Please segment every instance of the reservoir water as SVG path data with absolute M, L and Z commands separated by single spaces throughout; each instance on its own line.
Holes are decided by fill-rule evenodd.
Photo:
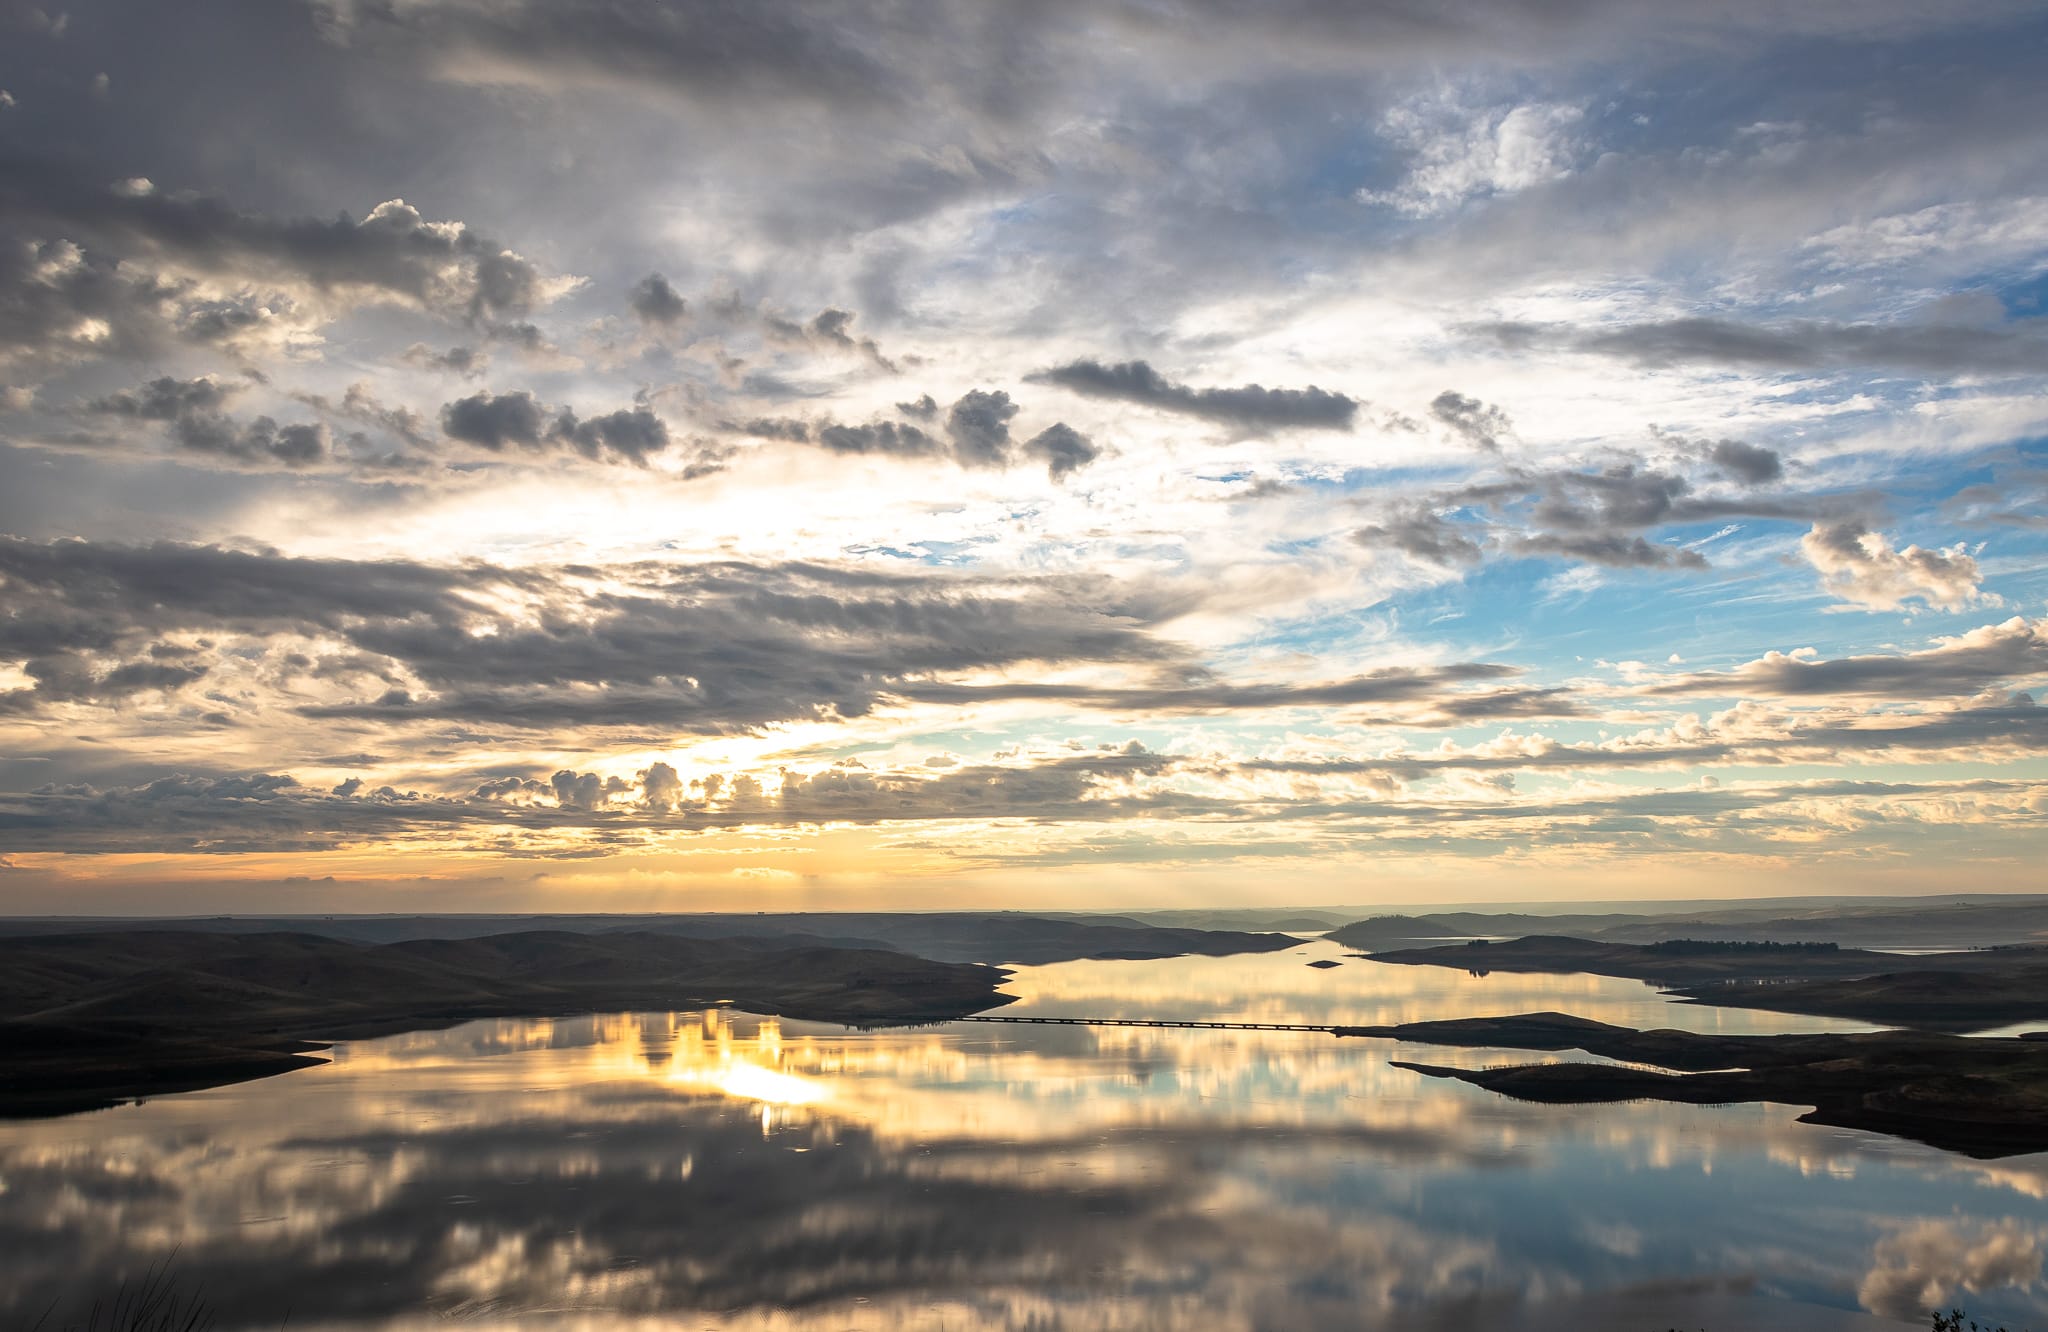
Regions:
M 486 1022 L 336 1046 L 331 1065 L 66 1119 L 0 1123 L 0 1328 L 83 1322 L 85 1306 L 156 1269 L 208 1304 L 218 1329 L 638 1328 L 801 1329 L 1799 1328 L 1926 1326 L 1925 1307 L 1961 1304 L 1980 1320 L 2047 1329 L 2048 1154 L 1983 1162 L 1879 1135 L 1799 1124 L 1793 1106 L 1536 1106 L 1388 1066 L 1391 1056 L 1465 1065 L 1542 1058 L 1516 1052 L 1427 1048 L 1309 1033 L 966 1024 L 873 1033 L 718 1010 Z M 1071 963 L 1015 968 L 1013 1013 L 1272 1022 L 1374 1023 L 1556 1010 L 1621 1024 L 1732 1032 L 1852 1029 L 1855 1024 L 1674 1004 L 1636 981 L 1388 967 L 1320 942 L 1266 956 Z

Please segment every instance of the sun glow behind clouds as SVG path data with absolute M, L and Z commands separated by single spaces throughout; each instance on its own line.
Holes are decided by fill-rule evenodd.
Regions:
M 1435 895 L 1756 891 L 1778 876 L 1843 888 L 2020 887 L 2039 850 L 2048 660 L 2004 629 L 2048 609 L 2040 283 L 2048 242 L 2029 210 L 2048 147 L 2000 128 L 2048 119 L 2030 66 L 2042 19 L 2002 5 L 1699 12 L 1625 3 L 1539 17 L 1493 0 L 1427 38 L 1376 9 L 1263 6 L 1137 24 L 1115 7 L 1036 10 L 995 32 L 971 4 L 824 10 L 763 0 L 764 47 L 691 7 L 622 0 L 595 23 L 422 0 L 402 8 L 286 6 L 263 60 L 334 114 L 319 125 L 269 114 L 177 10 L 131 6 L 117 25 L 23 32 L 0 55 L 10 156 L 0 183 L 0 600 L 0 910 L 118 909 L 1089 904 Z M 95 74 L 176 50 L 163 82 Z M 1804 650 L 1807 674 L 1755 667 Z M 1701 679 L 1633 665 L 1680 657 Z

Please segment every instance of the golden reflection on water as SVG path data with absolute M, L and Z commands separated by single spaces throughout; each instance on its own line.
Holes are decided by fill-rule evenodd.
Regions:
M 227 1326 L 270 1326 L 291 1306 L 293 1327 L 487 1326 L 780 1328 L 1215 1328 L 1406 1325 L 1430 1309 L 1519 1308 L 1658 1281 L 1750 1282 L 1771 1296 L 1852 1307 L 1983 1277 L 1978 1297 L 2024 1313 L 2048 1304 L 2025 1264 L 2048 1235 L 2048 1160 L 1977 1163 L 1888 1139 L 1797 1124 L 1786 1106 L 1527 1106 L 1390 1067 L 1389 1056 L 1490 1063 L 1527 1053 L 1406 1047 L 1324 1034 L 970 1024 L 872 1033 L 719 1010 L 483 1022 L 337 1046 L 326 1067 L 90 1116 L 0 1126 L 0 1314 L 94 1272 L 105 1278 L 172 1254 L 238 1294 Z M 1322 971 L 1305 962 L 1344 954 L 1323 943 L 1277 955 L 1017 968 L 1010 1013 L 1357 1024 L 1554 1009 L 1621 1024 L 1726 1031 L 1808 1030 L 1849 1024 L 1669 1004 L 1647 986 L 1592 977 L 1484 976 L 1356 961 Z

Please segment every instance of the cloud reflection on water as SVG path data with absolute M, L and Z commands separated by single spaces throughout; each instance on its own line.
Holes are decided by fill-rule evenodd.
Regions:
M 0 1322 L 169 1256 L 235 1326 L 400 1326 L 446 1318 L 622 1329 L 645 1317 L 722 1328 L 1460 1326 L 1585 1295 L 1671 1282 L 1894 1312 L 1949 1271 L 1975 1275 L 1978 1308 L 2039 1314 L 2038 1268 L 1974 1261 L 1976 1239 L 2048 1228 L 2048 1162 L 2025 1158 L 1984 1166 L 1902 1143 L 1796 1124 L 1787 1107 L 1530 1107 L 1388 1067 L 1388 1045 L 1309 1034 L 976 1026 L 871 1034 L 715 1011 L 490 1022 L 346 1045 L 325 1068 L 94 1115 L 0 1127 Z M 1769 1015 L 1672 1008 L 1640 985 L 1578 977 L 1488 977 L 1361 964 L 1310 972 L 1294 955 L 1020 968 L 1015 987 L 1025 1011 L 1158 1012 L 1313 1021 L 1562 1008 L 1612 1020 L 1769 1025 Z M 1946 1246 L 1903 1246 L 1920 1219 L 1955 1212 L 1969 1221 Z

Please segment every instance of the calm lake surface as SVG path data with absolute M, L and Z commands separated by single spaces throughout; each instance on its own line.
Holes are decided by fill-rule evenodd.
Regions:
M 1800 1125 L 1789 1107 L 1535 1107 L 1389 1067 L 1389 1056 L 1470 1065 L 1541 1057 L 1302 1034 L 964 1024 L 880 1035 L 717 1010 L 481 1023 L 338 1046 L 328 1067 L 88 1115 L 0 1125 L 0 1327 L 27 1327 L 56 1302 L 52 1323 L 166 1260 L 229 1328 L 1105 1329 L 1863 1327 L 1940 1302 L 2047 1330 L 2048 1154 L 1983 1163 L 1871 1134 Z M 1292 1022 L 1389 1022 L 1554 1009 L 1621 1024 L 1730 1032 L 1853 1029 L 1853 1024 L 1669 1004 L 1639 982 L 1377 966 L 1322 941 L 1263 957 L 1072 963 L 1015 969 L 1013 1013 Z

